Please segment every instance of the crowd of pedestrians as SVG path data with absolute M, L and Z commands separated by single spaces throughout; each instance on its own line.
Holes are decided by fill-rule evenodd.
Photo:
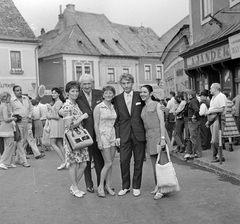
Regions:
M 228 93 L 222 94 L 219 83 L 212 83 L 210 90 L 210 95 L 206 89 L 198 95 L 195 90 L 190 90 L 176 94 L 171 92 L 169 101 L 159 100 L 153 96 L 153 89 L 151 85 L 143 85 L 138 92 L 133 90 L 134 80 L 132 74 L 124 74 L 120 76 L 119 83 L 124 91 L 117 96 L 114 87 L 106 86 L 101 90 L 93 89 L 93 76 L 85 74 L 80 77 L 79 82 L 75 81 L 68 82 L 65 87 L 66 99 L 60 88 L 53 87 L 52 92 L 52 101 L 48 104 L 43 104 L 36 99 L 31 101 L 27 96 L 22 95 L 22 90 L 20 86 L 13 86 L 14 97 L 6 92 L 0 94 L 0 136 L 5 149 L 1 151 L 0 168 L 7 169 L 18 164 L 29 167 L 26 152 L 26 144 L 30 147 L 36 159 L 44 157 L 44 150 L 54 149 L 61 162 L 58 170 L 68 169 L 71 182 L 70 193 L 77 197 L 82 197 L 87 193 L 77 187 L 84 174 L 86 189 L 91 194 L 96 190 L 99 197 L 106 197 L 107 194 L 112 196 L 116 194 L 111 180 L 112 166 L 116 151 L 120 153 L 120 166 L 122 182 L 121 190 L 117 194 L 121 196 L 126 195 L 131 189 L 134 196 L 141 196 L 142 173 L 146 152 L 150 157 L 153 169 L 154 190 L 151 192 L 156 200 L 162 198 L 165 194 L 176 190 L 176 188 L 168 187 L 158 188 L 155 167 L 159 153 L 161 165 L 167 163 L 166 147 L 176 152 L 185 153 L 184 159 L 202 157 L 202 150 L 213 149 L 213 162 L 219 161 L 218 153 L 219 139 L 219 120 L 223 131 L 223 139 L 229 142 L 229 150 L 233 151 L 232 142 L 240 137 L 237 121 L 239 120 L 239 112 L 236 107 L 238 100 L 237 96 L 232 102 Z M 93 140 L 93 145 L 73 151 L 65 138 L 65 133 L 77 127 L 86 128 Z M 96 189 L 92 180 L 91 167 L 93 160 L 97 178 Z M 130 173 L 130 163 L 133 155 L 134 161 L 133 174 Z

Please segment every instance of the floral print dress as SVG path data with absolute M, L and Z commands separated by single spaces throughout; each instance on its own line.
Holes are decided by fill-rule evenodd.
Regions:
M 75 150 L 73 151 L 69 145 L 66 140 L 65 135 L 64 136 L 64 140 L 63 142 L 65 151 L 66 161 L 66 167 L 68 167 L 72 164 L 70 163 L 79 163 L 87 161 L 89 161 L 89 157 L 88 148 L 83 148 L 79 150 Z M 64 120 L 71 118 L 73 122 L 77 120 L 83 113 L 82 112 L 79 108 L 77 104 L 72 103 L 71 101 L 67 99 L 62 108 L 66 111 L 69 111 L 68 115 L 64 117 Z M 66 126 L 65 128 L 65 132 L 67 132 L 69 130 Z M 80 126 L 81 127 L 82 127 L 81 123 Z

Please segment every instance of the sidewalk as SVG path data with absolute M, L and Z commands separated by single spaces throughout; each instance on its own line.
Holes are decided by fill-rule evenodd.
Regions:
M 212 157 L 212 150 L 207 150 L 202 152 L 202 157 L 191 160 L 188 160 L 188 162 L 192 162 L 200 166 L 206 167 L 210 169 L 214 170 L 219 173 L 229 176 L 238 180 L 240 180 L 240 145 L 235 146 L 233 145 L 234 152 L 230 152 L 228 149 L 228 144 L 226 144 L 226 150 L 223 150 L 223 154 L 225 158 L 226 161 L 221 164 L 219 162 L 215 163 L 211 163 Z M 182 160 L 184 160 L 183 158 L 185 154 L 181 153 L 179 153 L 171 152 L 172 155 Z

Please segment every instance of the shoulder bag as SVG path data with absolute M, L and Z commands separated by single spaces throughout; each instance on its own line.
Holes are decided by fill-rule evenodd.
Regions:
M 171 191 L 179 191 L 180 189 L 176 175 L 175 170 L 171 161 L 171 160 L 168 147 L 166 144 L 166 150 L 168 161 L 167 163 L 163 165 L 159 164 L 161 151 L 161 149 L 158 155 L 155 167 L 156 168 L 157 186 L 161 188 L 170 187 L 172 187 Z M 161 147 L 160 145 L 157 147 Z
M 87 130 L 81 127 L 74 127 L 76 128 L 72 128 L 65 132 L 65 137 L 67 142 L 72 150 L 78 150 L 92 145 L 93 144 L 93 140 L 91 136 Z

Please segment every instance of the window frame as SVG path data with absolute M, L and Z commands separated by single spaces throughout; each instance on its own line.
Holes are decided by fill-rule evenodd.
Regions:
M 122 69 L 122 73 L 125 74 L 126 74 L 124 71 L 124 69 L 128 69 L 128 74 L 131 74 L 130 67 L 123 67 Z
M 156 78 L 160 78 L 160 80 L 163 80 L 163 65 L 161 64 L 156 64 Z M 160 76 L 158 76 L 158 67 L 162 68 L 161 69 L 160 74 Z
M 144 64 L 144 73 L 145 81 L 152 81 L 152 65 L 150 64 Z M 148 74 L 146 74 L 146 67 L 149 67 L 150 71 L 149 72 L 149 78 L 148 76 L 147 78 Z
M 89 74 L 89 73 L 86 73 L 85 71 L 85 67 L 86 65 L 90 67 L 90 69 L 90 75 L 94 75 L 92 73 L 92 66 L 91 62 L 87 61 L 75 61 L 74 64 L 74 78 L 77 82 L 78 81 L 81 75 L 85 74 Z M 81 73 L 79 77 L 78 78 L 77 71 L 77 67 L 81 67 L 82 71 L 82 74 Z
M 200 0 L 200 11 L 201 25 L 203 25 L 207 23 L 211 20 L 211 17 L 208 15 L 213 15 L 213 4 L 212 0 Z M 209 6 L 207 6 L 211 8 L 207 10 L 209 10 L 209 13 L 205 15 L 204 13 L 205 13 L 204 7 L 206 3 L 209 3 Z
M 10 66 L 10 73 L 15 75 L 16 74 L 22 74 L 24 73 L 23 68 L 23 64 L 22 51 L 20 50 L 10 50 L 9 54 Z M 19 53 L 20 63 L 20 67 L 13 67 L 12 58 L 12 53 Z
M 114 67 L 107 67 L 107 82 L 108 84 L 112 84 L 117 82 L 116 79 L 117 81 L 116 76 L 116 68 Z M 110 79 L 109 76 L 110 78 L 109 74 L 111 74 L 109 72 L 110 68 L 113 72 L 113 80 Z

